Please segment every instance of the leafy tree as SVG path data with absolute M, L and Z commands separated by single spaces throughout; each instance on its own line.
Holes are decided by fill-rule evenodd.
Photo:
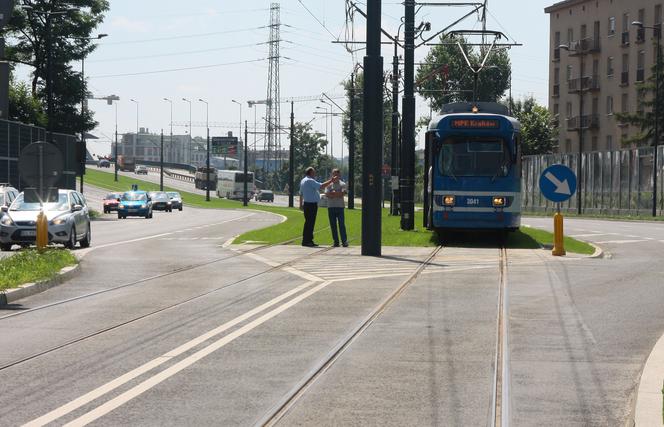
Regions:
M 522 151 L 522 155 L 545 154 L 552 153 L 556 147 L 557 132 L 552 122 L 552 118 L 547 108 L 537 104 L 533 96 L 512 102 L 513 112 L 513 116 L 517 118 L 521 125 Z
M 441 44 L 433 47 L 417 70 L 415 81 L 416 88 L 422 96 L 428 100 L 434 111 L 439 111 L 444 104 L 453 102 L 472 101 L 475 77 L 468 65 L 457 43 L 463 48 L 472 66 L 476 69 L 482 62 L 486 54 L 486 49 L 476 49 L 469 46 L 464 38 L 459 36 L 442 36 L 440 40 Z M 507 52 L 501 49 L 491 51 L 484 67 L 477 76 L 477 100 L 495 102 L 502 97 L 509 85 L 511 65 Z
M 45 126 L 46 122 L 46 116 L 42 107 L 38 99 L 33 96 L 27 84 L 23 82 L 17 82 L 12 78 L 9 88 L 9 109 L 8 114 L 10 120 L 16 121 L 37 126 Z
M 54 132 L 75 133 L 92 130 L 96 124 L 89 109 L 84 116 L 79 110 L 82 94 L 88 90 L 79 72 L 74 71 L 71 65 L 72 61 L 80 61 L 95 49 L 95 45 L 89 38 L 93 30 L 102 22 L 105 13 L 109 8 L 109 0 L 23 0 L 22 7 L 16 6 L 10 23 L 3 29 L 2 34 L 10 43 L 7 49 L 7 57 L 13 61 L 31 64 L 35 67 L 32 75 L 31 88 L 32 96 L 40 100 L 43 106 L 47 105 L 46 81 L 48 73 L 48 51 L 51 46 L 51 76 L 53 100 L 53 111 L 49 112 L 51 117 L 50 127 Z
M 624 113 L 616 113 L 617 118 L 622 122 L 639 127 L 639 132 L 633 136 L 621 141 L 623 145 L 635 145 L 639 146 L 650 145 L 654 145 L 655 141 L 655 134 L 654 130 L 656 121 L 660 124 L 658 145 L 662 144 L 664 129 L 664 102 L 662 102 L 664 87 L 664 63 L 661 67 L 658 76 L 656 64 L 652 68 L 651 76 L 644 82 L 637 85 L 638 102 L 649 110 L 648 112 Z M 656 102 L 656 86 L 657 80 L 659 80 L 660 102 Z M 663 56 L 660 49 L 660 57 Z

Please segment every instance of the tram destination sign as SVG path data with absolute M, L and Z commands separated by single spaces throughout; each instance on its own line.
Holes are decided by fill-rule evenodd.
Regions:
M 501 126 L 499 120 L 493 119 L 453 119 L 451 125 L 452 128 L 457 129 L 497 129 Z

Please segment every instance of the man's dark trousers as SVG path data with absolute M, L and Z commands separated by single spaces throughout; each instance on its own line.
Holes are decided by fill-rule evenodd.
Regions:
M 344 207 L 328 207 L 328 215 L 333 238 L 335 246 L 339 244 L 339 236 L 337 230 L 337 222 L 338 222 L 340 234 L 341 234 L 341 242 L 345 244 L 347 241 L 347 237 L 344 218 Z
M 318 203 L 313 203 L 303 202 L 303 208 L 305 220 L 303 232 L 303 236 L 302 243 L 304 245 L 309 244 L 313 244 L 313 234 L 317 213 L 318 207 Z

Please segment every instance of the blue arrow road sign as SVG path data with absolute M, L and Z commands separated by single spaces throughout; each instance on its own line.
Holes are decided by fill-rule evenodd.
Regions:
M 545 169 L 540 177 L 539 184 L 541 192 L 547 199 L 553 202 L 563 202 L 568 200 L 576 192 L 577 184 L 576 176 L 571 169 L 564 165 L 556 164 Z

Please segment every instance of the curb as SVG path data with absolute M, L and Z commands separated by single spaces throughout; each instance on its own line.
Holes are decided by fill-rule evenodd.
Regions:
M 80 262 L 75 265 L 62 268 L 54 277 L 43 281 L 31 283 L 27 283 L 16 288 L 6 290 L 0 294 L 0 307 L 10 304 L 20 299 L 40 293 L 59 285 L 77 275 L 80 271 Z
M 634 413 L 634 425 L 639 426 L 661 426 L 663 422 L 662 406 L 663 402 L 663 395 L 662 391 L 664 376 L 662 373 L 664 370 L 664 334 L 658 340 L 650 354 L 646 362 L 640 379 L 636 397 L 636 403 Z
M 586 241 L 583 241 L 586 243 L 594 247 L 595 248 L 595 252 L 591 255 L 590 254 L 589 258 L 603 258 L 605 257 L 605 253 L 603 249 L 600 247 L 590 242 Z

